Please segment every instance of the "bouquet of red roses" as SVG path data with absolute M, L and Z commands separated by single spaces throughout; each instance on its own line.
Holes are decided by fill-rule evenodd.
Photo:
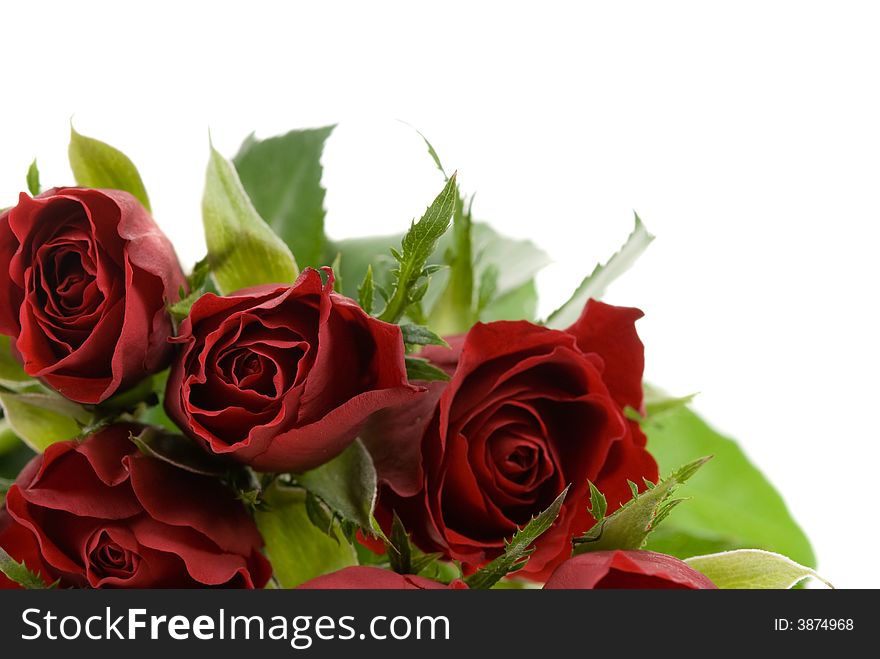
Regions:
M 42 189 L 35 162 L 17 204 L 0 212 L 0 487 L 0 587 L 477 588 L 787 588 L 814 574 L 810 545 L 776 493 L 730 439 L 719 436 L 688 408 L 690 397 L 672 398 L 643 383 L 644 354 L 635 325 L 642 311 L 599 302 L 607 285 L 631 264 L 652 239 L 639 219 L 621 250 L 586 276 L 563 306 L 539 322 L 534 278 L 547 257 L 530 242 L 507 239 L 472 217 L 470 200 L 427 145 L 446 183 L 422 216 L 401 236 L 330 241 L 325 235 L 320 156 L 331 127 L 246 142 L 232 162 L 211 148 L 202 207 L 208 253 L 186 276 L 171 244 L 153 220 L 144 184 L 131 161 L 118 150 L 72 131 L 69 155 L 76 186 Z

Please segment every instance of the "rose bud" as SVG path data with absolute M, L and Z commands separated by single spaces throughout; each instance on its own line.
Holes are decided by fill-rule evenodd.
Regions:
M 271 567 L 260 551 L 262 540 L 254 522 L 232 492 L 215 479 L 187 471 L 140 453 L 129 437 L 144 428 L 135 424 L 117 424 L 103 429 L 81 443 L 70 441 L 52 444 L 25 467 L 6 495 L 5 510 L 0 510 L 0 545 L 15 559 L 50 583 L 60 580 L 60 587 L 111 588 L 184 588 L 214 586 L 261 589 L 271 576 Z M 0 574 L 0 589 L 17 587 Z
M 564 332 L 521 321 L 506 321 L 475 325 L 466 336 L 448 339 L 453 350 L 432 346 L 420 353 L 452 376 L 448 383 L 429 383 L 428 394 L 409 406 L 379 413 L 362 436 L 375 461 L 382 486 L 377 517 L 386 526 L 394 509 L 423 551 L 438 551 L 473 568 L 484 564 L 502 552 L 506 540 L 533 517 L 548 507 L 567 485 L 571 487 L 554 526 L 537 540 L 535 552 L 520 574 L 540 581 L 570 555 L 572 537 L 588 529 L 594 522 L 588 512 L 590 480 L 606 495 L 610 513 L 632 497 L 627 481 L 657 480 L 657 465 L 645 448 L 646 439 L 638 425 L 623 415 L 625 406 L 642 409 L 643 348 L 633 325 L 642 312 L 590 301 L 579 320 Z
M 320 576 L 300 585 L 296 589 L 344 589 L 348 590 L 367 589 L 396 590 L 464 589 L 468 588 L 461 580 L 456 580 L 448 585 L 423 577 L 415 575 L 403 575 L 389 570 L 371 566 L 352 566 L 324 575 Z
M 305 269 L 293 285 L 263 285 L 223 297 L 207 294 L 198 299 L 179 329 L 180 350 L 171 368 L 165 401 L 167 413 L 184 431 L 211 452 L 228 455 L 261 471 L 304 471 L 320 465 L 338 455 L 354 440 L 368 416 L 377 410 L 411 400 L 422 390 L 407 384 L 401 328 L 372 318 L 352 300 L 333 292 L 332 272 L 327 268 L 328 280 L 324 284 L 318 270 Z
M 545 584 L 544 589 L 716 589 L 712 581 L 677 558 L 649 551 L 630 551 L 616 550 L 584 553 L 569 559 L 557 567 Z
M 171 244 L 137 200 L 125 191 L 56 187 L 32 199 L 22 192 L 18 205 L 0 215 L 0 332 L 13 337 L 13 348 L 23 362 L 25 371 L 74 401 L 96 404 L 167 366 L 172 350 L 167 340 L 173 331 L 165 303 L 176 300 L 185 279 Z

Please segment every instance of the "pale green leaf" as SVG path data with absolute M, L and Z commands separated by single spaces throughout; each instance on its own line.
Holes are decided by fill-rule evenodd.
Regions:
M 13 355 L 11 349 L 11 338 L 4 335 L 0 335 L 0 386 L 7 389 L 18 390 L 35 385 L 36 380 L 30 377 L 24 370 L 21 364 Z
M 682 558 L 740 548 L 758 548 L 783 554 L 804 565 L 815 567 L 815 557 L 807 537 L 792 517 L 780 495 L 750 461 L 734 441 L 717 433 L 687 407 L 679 407 L 648 418 L 643 426 L 648 438 L 648 448 L 657 460 L 662 472 L 701 455 L 713 454 L 716 458 L 680 490 L 680 494 L 690 498 L 687 504 L 676 508 L 660 528 L 650 537 L 646 548 Z
M 486 589 L 491 588 L 500 580 L 510 573 L 522 568 L 526 563 L 530 554 L 534 551 L 533 546 L 536 540 L 545 532 L 550 529 L 558 516 L 569 488 L 567 486 L 547 509 L 531 519 L 522 529 L 518 530 L 506 545 L 504 552 L 465 580 L 469 587 L 475 589 Z
M 296 477 L 297 483 L 319 497 L 335 512 L 343 519 L 353 522 L 363 529 L 371 529 L 371 518 L 375 504 L 377 488 L 377 477 L 371 456 L 360 441 L 356 440 L 344 451 L 334 459 L 317 468 Z
M 0 392 L 0 402 L 11 430 L 34 450 L 40 452 L 53 443 L 74 438 L 80 435 L 82 428 L 92 421 L 91 415 L 85 409 L 73 402 L 50 393 L 26 392 L 19 393 L 7 392 Z
M 357 556 L 355 550 L 336 528 L 337 538 L 332 538 L 312 523 L 305 505 L 306 494 L 304 490 L 281 487 L 276 484 L 267 491 L 263 505 L 255 511 L 255 519 L 266 546 L 266 552 L 273 567 L 275 577 L 283 588 L 293 588 L 315 577 L 357 564 Z
M 655 486 L 650 487 L 639 495 L 633 483 L 634 498 L 610 515 L 600 520 L 584 534 L 574 540 L 575 547 L 573 553 L 578 554 L 591 551 L 601 551 L 618 549 L 629 550 L 637 550 L 643 548 L 649 535 L 668 513 L 670 505 L 675 506 L 678 500 L 670 499 L 677 487 L 689 479 L 710 458 L 704 457 L 679 468 Z
M 813 569 L 803 566 L 783 555 L 758 549 L 742 549 L 689 558 L 685 560 L 688 565 L 708 577 L 720 589 L 790 589 L 808 578 L 814 578 L 833 588 L 832 584 L 816 573 Z
M 324 265 L 325 243 L 324 225 L 325 211 L 324 207 L 325 191 L 321 184 L 322 174 L 321 158 L 325 142 L 333 130 L 334 125 L 321 128 L 291 131 L 283 135 L 261 140 L 255 139 L 253 135 L 246 139 L 233 161 L 243 185 L 258 212 L 289 247 L 300 265 L 316 267 Z
M 41 189 L 39 169 L 38 168 L 36 158 L 30 165 L 28 169 L 26 178 L 27 186 L 31 196 L 35 197 L 40 194 Z
M 221 293 L 227 294 L 240 289 L 267 283 L 292 284 L 299 273 L 296 262 L 287 246 L 262 219 L 253 206 L 239 180 L 234 167 L 211 146 L 202 206 L 203 221 L 211 270 L 215 281 Z
M 45 589 L 50 587 L 35 573 L 28 569 L 24 562 L 18 562 L 14 559 L 0 546 L 0 571 L 9 579 L 25 589 Z
M 122 190 L 128 192 L 140 201 L 146 209 L 150 210 L 149 200 L 139 173 L 130 159 L 119 150 L 103 142 L 77 133 L 71 124 L 71 135 L 68 153 L 69 161 L 77 184 L 84 187 Z
M 602 297 L 608 285 L 629 269 L 654 238 L 646 229 L 636 213 L 635 218 L 635 227 L 625 243 L 604 265 L 600 264 L 596 266 L 591 274 L 584 279 L 567 302 L 550 314 L 545 323 L 548 327 L 559 328 L 566 328 L 577 320 L 589 298 L 598 299 Z
M 4 417 L 0 417 L 0 456 L 3 456 L 17 449 L 21 443 L 21 441 L 9 425 L 8 419 Z

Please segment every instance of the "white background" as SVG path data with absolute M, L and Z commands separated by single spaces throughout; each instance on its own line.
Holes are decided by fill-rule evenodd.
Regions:
M 14 203 L 30 160 L 37 156 L 45 184 L 72 183 L 65 159 L 69 123 L 124 150 L 141 169 L 157 218 L 189 265 L 204 252 L 199 206 L 210 127 L 216 146 L 229 157 L 252 129 L 264 137 L 294 128 L 342 122 L 324 152 L 328 231 L 335 237 L 401 230 L 434 197 L 442 182 L 407 120 L 428 135 L 467 191 L 477 191 L 475 213 L 510 235 L 533 238 L 559 262 L 540 277 L 543 311 L 551 310 L 595 263 L 611 254 L 630 231 L 634 208 L 658 238 L 635 268 L 609 291 L 608 301 L 642 307 L 648 379 L 677 394 L 701 391 L 695 406 L 721 430 L 736 436 L 783 493 L 815 544 L 822 572 L 840 587 L 880 586 L 872 561 L 878 537 L 876 511 L 878 450 L 877 246 L 880 169 L 880 44 L 877 5 L 853 2 L 531 3 L 269 3 L 244 3 L 2 3 L 0 75 L 0 207 Z

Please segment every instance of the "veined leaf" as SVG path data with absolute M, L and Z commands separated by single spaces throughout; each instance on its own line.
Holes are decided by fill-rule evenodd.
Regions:
M 287 246 L 262 219 L 253 206 L 239 180 L 234 167 L 211 146 L 202 206 L 204 228 L 212 274 L 221 293 L 227 294 L 242 288 L 268 283 L 291 284 L 299 273 L 296 262 Z
M 501 579 L 510 573 L 523 567 L 534 550 L 532 546 L 537 539 L 552 526 L 559 514 L 569 488 L 567 487 L 546 510 L 530 520 L 523 528 L 519 530 L 507 544 L 503 553 L 492 561 L 465 580 L 470 588 L 479 589 L 487 589 L 492 587 Z
M 416 357 L 405 357 L 405 363 L 408 381 L 448 381 L 450 378 L 446 372 L 438 368 L 425 359 Z
M 255 511 L 255 520 L 266 545 L 266 551 L 273 567 L 275 577 L 283 588 L 293 588 L 315 577 L 357 564 L 356 552 L 336 527 L 337 538 L 332 538 L 312 523 L 306 508 L 306 494 L 304 490 L 280 486 L 276 483 L 265 492 L 264 505 Z
M 740 548 L 758 548 L 782 554 L 806 566 L 815 567 L 815 557 L 807 537 L 792 517 L 780 495 L 746 456 L 734 441 L 719 434 L 687 407 L 679 407 L 648 417 L 643 426 L 648 438 L 648 448 L 657 460 L 661 471 L 701 455 L 712 454 L 717 458 L 680 490 L 683 495 L 690 497 L 688 504 L 673 511 L 662 527 L 650 537 L 646 548 L 682 558 Z
M 670 499 L 678 486 L 688 480 L 710 458 L 704 457 L 679 468 L 658 484 L 639 494 L 633 483 L 634 498 L 609 516 L 599 519 L 594 526 L 583 535 L 575 539 L 573 554 L 617 549 L 638 550 L 644 546 L 647 538 L 657 525 L 681 499 Z M 600 500 L 592 494 L 593 488 L 591 490 L 592 506 L 601 508 L 600 501 L 604 504 L 604 496 Z
M 357 524 L 361 528 L 369 531 L 372 527 L 371 521 L 377 493 L 377 477 L 371 456 L 360 441 L 358 439 L 337 457 L 321 466 L 296 477 L 297 483 L 319 497 L 336 513 L 343 519 Z
M 635 227 L 625 243 L 604 265 L 600 264 L 596 266 L 591 274 L 585 278 L 567 302 L 550 314 L 545 323 L 550 328 L 565 328 L 576 322 L 589 298 L 598 299 L 602 297 L 608 285 L 629 269 L 654 238 L 646 229 L 636 213 L 635 218 Z
M 71 124 L 71 135 L 68 153 L 70 165 L 77 184 L 84 187 L 113 189 L 127 191 L 140 201 L 149 212 L 150 206 L 147 194 L 139 173 L 130 159 L 119 150 L 103 142 L 77 133 Z
M 420 300 L 425 291 L 419 287 L 419 282 L 426 274 L 425 269 L 428 259 L 434 251 L 438 241 L 448 228 L 457 196 L 456 176 L 453 174 L 443 189 L 419 221 L 413 223 L 401 242 L 401 252 L 392 249 L 392 253 L 398 263 L 394 276 L 394 287 L 385 309 L 378 318 L 387 322 L 397 322 L 404 314 L 410 305 Z
M 35 451 L 40 452 L 53 443 L 75 438 L 80 435 L 82 428 L 90 423 L 92 419 L 91 414 L 75 403 L 54 394 L 34 392 L 0 392 L 0 404 L 11 429 Z
M 708 577 L 720 589 L 789 589 L 809 578 L 814 578 L 833 588 L 832 584 L 811 569 L 799 564 L 787 557 L 776 553 L 754 549 L 742 549 L 689 558 L 685 560 L 688 565 Z
M 435 345 L 448 347 L 447 343 L 441 336 L 424 326 L 412 324 L 402 324 L 400 327 L 402 333 L 404 344 L 408 346 L 416 346 Z
M 321 158 L 325 143 L 335 126 L 313 129 L 295 130 L 279 136 L 257 141 L 252 135 L 246 139 L 233 161 L 243 185 L 259 214 L 288 246 L 301 266 L 323 267 L 326 242 L 324 228 L 325 211 L 324 207 L 325 191 L 321 184 L 322 172 Z

